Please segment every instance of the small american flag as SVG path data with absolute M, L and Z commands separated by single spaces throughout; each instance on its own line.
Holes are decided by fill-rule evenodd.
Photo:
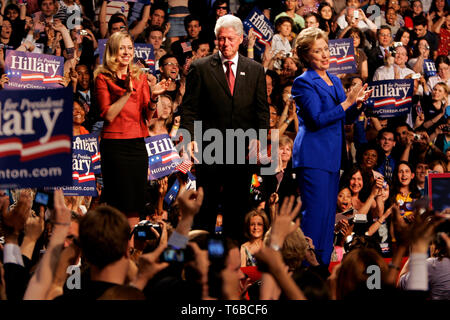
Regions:
M 185 174 L 189 171 L 193 164 L 190 160 L 183 160 L 183 162 L 176 167 L 176 170 L 183 172 Z

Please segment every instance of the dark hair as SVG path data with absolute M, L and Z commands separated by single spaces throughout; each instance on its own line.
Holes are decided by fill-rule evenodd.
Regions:
M 124 23 L 125 27 L 127 27 L 127 24 L 124 15 L 120 13 L 116 13 L 112 15 L 108 23 L 108 32 L 111 32 L 112 26 L 113 24 L 121 22 Z
M 436 0 L 433 0 L 430 7 L 429 12 L 429 13 L 436 12 L 437 14 L 438 10 L 436 4 Z M 450 10 L 450 8 L 447 0 L 445 0 L 444 3 L 444 7 L 443 11 L 448 13 Z
M 304 17 L 305 22 L 306 20 L 306 19 L 312 16 L 316 18 L 317 22 L 321 21 L 320 20 L 320 15 L 315 12 L 311 12 L 307 13 Z
M 398 174 L 400 166 L 400 165 L 404 164 L 410 168 L 412 174 L 415 174 L 415 168 L 412 164 L 407 161 L 402 161 L 397 162 L 393 175 L 393 180 L 392 185 L 393 189 L 391 193 L 390 198 L 392 198 L 392 203 L 396 203 L 395 199 L 396 195 L 400 192 L 400 186 L 401 188 L 400 182 L 398 178 Z M 421 196 L 421 194 L 417 187 L 417 184 L 412 181 L 411 179 L 411 183 L 409 185 L 409 190 L 411 193 L 410 197 L 415 200 L 419 199 Z
M 381 153 L 380 148 L 374 141 L 370 141 L 370 142 L 364 144 L 359 147 L 361 148 L 358 148 L 356 156 L 357 163 L 360 167 L 361 166 L 364 153 L 369 150 L 375 150 L 377 154 L 377 164 L 374 166 L 376 167 L 379 165 L 382 157 L 382 151 Z
M 192 41 L 191 42 L 192 51 L 197 51 L 199 48 L 201 44 L 208 44 L 211 49 L 211 45 L 209 41 L 209 40 L 203 37 L 199 37 L 198 39 L 195 39 Z
M 146 30 L 146 39 L 150 36 L 151 32 L 156 31 L 158 31 L 162 33 L 163 36 L 164 34 L 164 28 L 162 26 L 152 25 L 153 26 L 149 26 Z
M 229 13 L 229 1 L 227 0 L 216 0 L 213 5 L 213 8 L 214 12 L 218 9 L 219 5 L 221 5 L 226 4 L 227 6 L 227 13 Z
M 362 202 L 366 201 L 370 193 L 370 191 L 372 187 L 372 181 L 373 173 L 371 172 L 369 173 L 364 170 L 358 165 L 355 165 L 351 167 L 351 168 L 344 172 L 340 181 L 340 185 L 342 188 L 346 187 L 350 189 L 350 181 L 352 177 L 352 176 L 358 172 L 360 172 L 361 175 L 363 180 L 363 186 L 361 190 L 359 192 L 358 197 Z
M 198 21 L 198 22 L 201 27 L 201 21 L 199 17 L 194 15 L 189 15 L 184 18 L 184 26 L 186 30 L 187 31 L 189 23 L 191 23 L 193 21 Z
M 318 8 L 317 11 L 319 15 L 319 28 L 325 31 L 327 31 L 327 26 L 329 26 L 331 32 L 331 25 L 328 25 L 331 23 L 335 21 L 336 15 L 334 8 L 327 2 L 324 1 L 320 3 Z M 330 7 L 332 14 L 331 18 L 328 20 L 324 19 L 321 14 L 321 10 L 325 7 Z
M 125 215 L 118 210 L 110 206 L 102 205 L 84 215 L 79 226 L 79 235 L 80 245 L 83 255 L 89 263 L 101 269 L 112 263 L 117 261 L 126 255 L 130 233 L 130 228 L 129 223 Z
M 403 126 L 407 127 L 407 130 L 411 132 L 415 131 L 414 130 L 407 122 L 401 121 L 403 122 L 399 122 L 395 124 L 395 126 L 394 131 L 395 129 L 394 136 L 397 137 L 398 135 L 397 130 L 399 127 L 403 127 Z
M 412 31 L 405 27 L 400 27 L 396 33 L 394 40 L 396 42 L 400 42 L 402 37 L 404 33 L 408 33 L 410 35 L 410 39 L 407 45 L 408 46 L 410 45 L 412 38 Z
M 160 67 L 162 67 L 167 59 L 171 58 L 175 58 L 180 65 L 180 63 L 178 57 L 175 55 L 169 53 L 167 54 L 166 54 L 160 58 L 159 63 Z
M 381 31 L 381 30 L 386 29 L 384 30 L 389 30 L 392 36 L 392 32 L 391 27 L 390 27 L 387 25 L 381 25 L 379 29 L 377 31 L 377 37 L 378 37 Z
M 439 70 L 439 65 L 443 63 L 448 64 L 446 65 L 450 65 L 450 60 L 447 56 L 443 55 L 439 55 L 439 57 L 438 55 L 435 61 L 435 65 L 438 72 Z
M 352 27 L 344 34 L 343 38 L 350 38 L 352 33 L 357 33 L 360 39 L 360 43 L 358 47 L 359 48 L 363 48 L 364 46 L 365 40 L 365 36 L 363 32 L 358 28 L 354 27 Z
M 40 8 L 44 0 L 38 0 L 38 7 Z M 53 3 L 56 3 L 56 0 L 52 0 Z
M 19 8 L 16 4 L 11 3 L 9 4 L 5 7 L 4 13 L 5 11 L 5 17 L 7 12 L 9 10 L 13 10 L 17 11 L 18 15 L 20 13 L 20 9 Z
M 295 27 L 294 26 L 294 22 L 292 18 L 288 16 L 281 16 L 283 17 L 279 17 L 275 22 L 275 28 L 276 32 L 279 32 L 279 29 L 282 24 L 286 22 L 289 22 L 291 24 L 291 28 Z
M 160 10 L 164 12 L 164 20 L 166 20 L 167 14 L 167 5 L 163 5 L 165 4 L 160 2 L 158 3 L 154 3 L 156 4 L 151 5 L 150 12 L 150 16 L 154 14 L 156 10 Z
M 387 126 L 389 127 L 381 128 L 383 129 L 379 130 L 377 136 L 377 140 L 380 140 L 382 138 L 383 134 L 383 133 L 388 132 L 392 133 L 395 138 L 395 130 L 391 127 Z
M 422 15 L 419 15 L 413 18 L 413 24 L 414 26 L 421 25 L 427 27 L 428 25 L 428 23 L 427 18 Z

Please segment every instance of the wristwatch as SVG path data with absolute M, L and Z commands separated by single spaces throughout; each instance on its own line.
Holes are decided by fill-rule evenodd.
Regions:
M 271 244 L 270 247 L 271 248 L 276 251 L 280 251 L 280 249 L 281 249 L 279 245 L 275 244 Z

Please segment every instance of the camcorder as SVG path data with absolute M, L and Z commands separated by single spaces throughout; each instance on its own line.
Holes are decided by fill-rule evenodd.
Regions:
M 156 233 L 150 229 L 153 228 L 160 236 L 162 232 L 161 226 L 157 223 L 154 223 L 150 221 L 146 220 L 144 220 L 140 222 L 134 227 L 133 232 L 135 239 L 143 241 L 148 240 L 152 240 L 157 239 Z
M 389 51 L 393 57 L 395 57 L 396 51 L 396 50 L 398 47 L 402 47 L 403 45 L 403 43 L 401 42 L 394 42 L 394 44 L 393 45 L 389 47 Z

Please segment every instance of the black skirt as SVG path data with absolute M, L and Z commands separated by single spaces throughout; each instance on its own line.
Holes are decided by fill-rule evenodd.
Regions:
M 135 139 L 102 139 L 100 144 L 101 162 L 104 188 L 101 197 L 103 202 L 120 210 L 128 216 L 138 216 L 144 212 L 145 198 L 145 190 L 147 182 L 148 168 L 148 157 L 145 145 L 144 138 L 139 138 Z

